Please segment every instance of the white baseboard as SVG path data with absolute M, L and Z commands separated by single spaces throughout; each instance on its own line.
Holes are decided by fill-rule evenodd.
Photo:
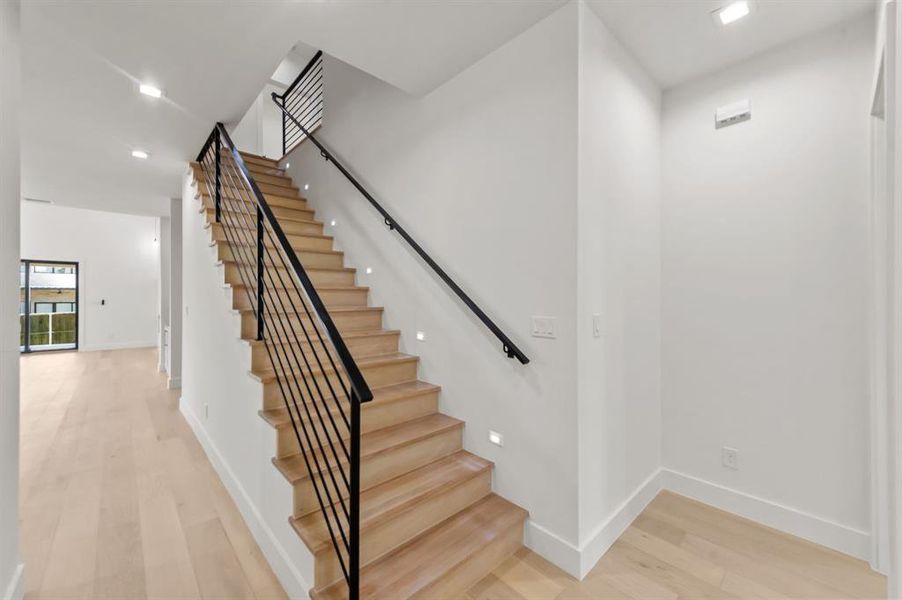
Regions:
M 669 469 L 663 469 L 663 487 L 676 493 L 779 530 L 866 561 L 871 557 L 871 537 L 869 533 L 836 523 L 797 509 L 786 506 Z
M 632 494 L 604 521 L 600 523 L 580 546 L 576 546 L 531 520 L 527 522 L 525 534 L 525 545 L 571 575 L 582 580 L 599 560 L 661 490 L 661 470 L 656 470 L 634 490 Z
M 98 344 L 87 346 L 80 346 L 78 351 L 86 352 L 112 350 L 147 348 L 156 348 L 157 346 L 156 342 L 136 341 L 132 341 L 128 342 L 117 342 L 102 344 Z
M 15 570 L 10 581 L 7 586 L 2 600 L 23 600 L 25 592 L 24 564 L 20 563 Z
M 210 461 L 238 508 L 267 561 L 279 580 L 289 598 L 307 599 L 310 586 L 294 565 L 285 549 L 268 526 L 257 508 L 208 435 L 202 423 L 194 414 L 184 399 L 180 399 L 180 410 L 199 441 Z
M 181 388 L 181 377 L 168 377 L 168 389 L 176 389 Z

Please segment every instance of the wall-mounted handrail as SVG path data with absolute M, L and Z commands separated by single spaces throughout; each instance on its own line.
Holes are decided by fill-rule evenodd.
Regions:
M 523 364 L 529 364 L 529 359 L 492 320 L 446 272 L 363 186 L 320 140 L 315 137 L 284 105 L 280 96 L 272 92 L 272 99 L 282 112 L 319 150 L 324 159 L 332 163 L 345 177 L 368 201 L 382 217 L 390 230 L 396 231 L 401 237 L 432 269 L 459 298 L 502 343 L 503 350 L 509 358 L 515 358 Z

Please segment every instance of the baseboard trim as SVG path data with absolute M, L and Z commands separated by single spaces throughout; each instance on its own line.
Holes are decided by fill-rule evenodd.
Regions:
M 3 598 L 5 600 L 23 600 L 25 593 L 24 563 L 20 563 L 15 570 L 10 581 L 7 586 Z
M 168 389 L 176 389 L 181 388 L 181 377 L 168 377 Z
M 202 423 L 193 412 L 182 397 L 179 402 L 180 411 L 188 423 L 239 510 L 266 559 L 284 588 L 289 598 L 308 599 L 308 591 L 311 587 L 291 561 L 288 553 L 275 536 L 245 490 L 208 435 Z
M 527 522 L 525 534 L 525 545 L 569 574 L 582 580 L 613 544 L 656 496 L 662 489 L 661 469 L 658 469 L 639 485 L 627 499 L 619 505 L 609 517 L 598 525 L 581 545 L 576 546 L 531 520 Z
M 663 485 L 665 489 L 789 534 L 793 535 L 866 561 L 870 560 L 871 548 L 871 537 L 869 533 L 836 523 L 808 513 L 686 474 L 668 469 L 663 469 Z
M 607 520 L 598 525 L 583 545 L 580 551 L 581 560 L 579 578 L 584 578 L 595 565 L 662 489 L 661 469 L 658 469 L 637 487 L 634 491 L 614 512 Z

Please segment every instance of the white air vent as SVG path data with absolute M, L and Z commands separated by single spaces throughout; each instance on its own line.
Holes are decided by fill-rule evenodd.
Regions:
M 741 100 L 718 108 L 715 113 L 715 128 L 718 129 L 749 120 L 751 116 L 750 100 Z

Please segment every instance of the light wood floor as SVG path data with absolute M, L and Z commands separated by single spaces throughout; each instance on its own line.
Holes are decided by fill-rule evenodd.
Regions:
M 25 356 L 22 361 L 22 526 L 27 598 L 206 599 L 282 598 L 286 597 L 206 457 L 177 409 L 178 393 L 166 390 L 164 378 L 156 372 L 155 350 L 124 350 L 111 352 L 61 353 Z M 581 583 L 526 549 L 521 551 L 468 591 L 465 597 L 474 600 L 630 599 L 649 600 L 751 598 L 806 598 L 830 599 L 884 598 L 885 580 L 859 561 L 666 492 L 660 495 Z

